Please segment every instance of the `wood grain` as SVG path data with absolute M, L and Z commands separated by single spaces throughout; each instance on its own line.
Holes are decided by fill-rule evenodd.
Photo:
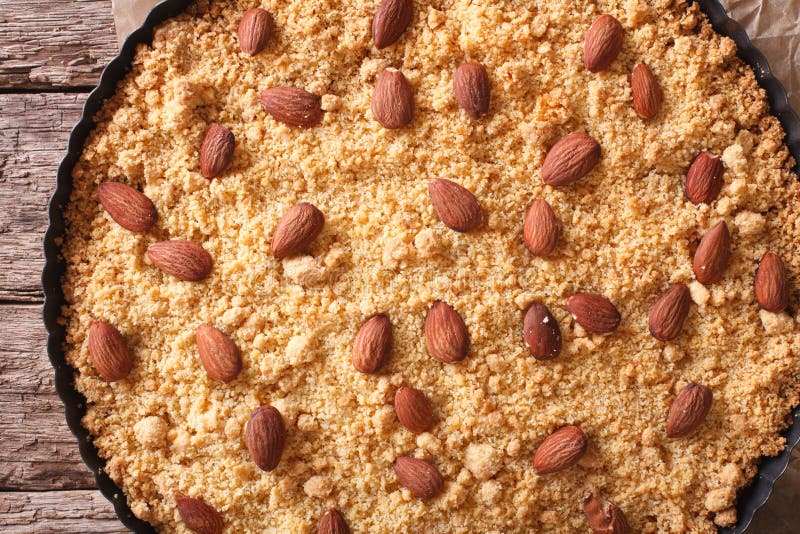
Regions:
M 40 493 L 32 492 L 0 492 L 0 531 L 9 534 L 37 534 L 41 533 L 58 534 L 93 533 L 101 534 L 129 532 L 117 518 L 111 505 L 98 490 L 80 490 L 76 491 L 56 491 Z

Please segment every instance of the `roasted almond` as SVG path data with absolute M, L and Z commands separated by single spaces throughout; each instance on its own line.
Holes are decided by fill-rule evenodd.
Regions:
M 413 89 L 401 71 L 384 69 L 378 77 L 372 94 L 371 108 L 375 119 L 384 127 L 388 129 L 399 129 L 411 123 L 413 119 L 415 106 Z
M 408 26 L 413 18 L 413 0 L 382 0 L 374 16 L 372 24 L 372 33 L 374 45 L 377 49 L 382 49 L 396 42 Z
M 182 520 L 185 526 L 190 530 L 198 534 L 221 534 L 223 530 L 224 525 L 222 517 L 217 510 L 206 503 L 201 499 L 179 496 L 177 499 L 177 507 Z
M 238 28 L 238 38 L 241 49 L 244 53 L 252 56 L 263 50 L 268 44 L 272 38 L 274 33 L 274 23 L 271 14 L 266 10 L 259 8 L 253 8 L 245 11 Z
M 720 221 L 703 236 L 695 253 L 693 263 L 693 270 L 698 281 L 703 284 L 710 284 L 720 281 L 729 263 L 731 255 L 731 236 L 724 221 Z
M 523 232 L 524 242 L 527 248 L 535 255 L 544 257 L 552 254 L 557 246 L 560 233 L 559 223 L 550 205 L 543 199 L 537 199 L 532 204 L 526 216 L 523 227 Z
M 631 86 L 633 101 L 633 107 L 636 113 L 641 117 L 646 119 L 650 119 L 656 116 L 662 107 L 663 99 L 663 92 L 659 83 L 652 71 L 645 63 L 639 63 L 632 72 L 631 79 Z
M 413 494 L 416 498 L 428 499 L 437 496 L 442 490 L 444 482 L 442 477 L 438 470 L 432 465 L 425 461 L 405 456 L 400 456 L 395 461 L 393 467 L 399 482 Z
M 693 162 L 687 174 L 685 182 L 685 192 L 687 197 L 693 204 L 710 203 L 714 201 L 718 196 L 723 186 L 723 180 L 724 168 L 721 159 L 703 151 Z
M 356 335 L 352 352 L 352 363 L 358 371 L 369 374 L 377 372 L 388 358 L 392 347 L 392 325 L 387 315 L 374 315 L 364 322 Z
M 585 176 L 599 163 L 601 155 L 600 145 L 594 139 L 584 132 L 579 131 L 567 135 L 554 144 L 546 156 L 541 171 L 542 181 L 546 184 L 557 187 L 570 184 Z
M 539 474 L 545 474 L 560 471 L 576 464 L 587 450 L 588 441 L 584 433 L 578 426 L 568 425 L 559 429 L 544 439 L 535 452 L 533 462 L 535 471 Z
M 583 504 L 587 521 L 594 534 L 631 534 L 631 529 L 622 510 L 612 503 L 605 503 L 589 491 L 584 497 Z
M 213 261 L 209 253 L 201 246 L 189 241 L 171 240 L 153 244 L 148 247 L 147 254 L 152 263 L 164 272 L 180 280 L 187 281 L 199 281 L 204 279 L 211 273 Z
M 568 299 L 566 305 L 567 309 L 580 326 L 589 333 L 596 334 L 604 334 L 612 332 L 620 325 L 621 317 L 617 309 L 611 301 L 601 295 L 582 293 L 577 293 Z
M 480 225 L 483 217 L 483 211 L 475 195 L 461 185 L 446 179 L 434 179 L 429 183 L 428 190 L 434 209 L 443 223 L 450 228 L 460 232 L 468 232 Z
M 469 335 L 465 323 L 457 311 L 448 304 L 442 301 L 435 301 L 427 313 L 424 330 L 427 352 L 436 359 L 444 363 L 454 363 L 462 360 L 467 356 L 469 345 Z
M 711 408 L 713 397 L 711 390 L 707 387 L 696 383 L 688 383 L 677 395 L 671 405 L 668 415 L 666 428 L 667 436 L 671 438 L 682 437 L 691 433 L 700 426 L 705 419 Z
M 217 176 L 229 167 L 232 161 L 235 145 L 235 139 L 233 133 L 218 124 L 213 124 L 207 131 L 200 149 L 199 154 L 201 173 L 206 178 L 211 179 Z
M 271 250 L 274 257 L 280 259 L 299 254 L 304 251 L 319 234 L 324 226 L 325 218 L 321 211 L 312 204 L 307 202 L 301 202 L 288 210 L 278 222 L 271 244 Z
M 611 15 L 604 14 L 597 18 L 586 33 L 584 47 L 584 64 L 587 70 L 594 73 L 607 69 L 616 58 L 622 50 L 625 32 L 621 23 Z
M 557 357 L 561 351 L 562 343 L 562 338 L 559 324 L 545 305 L 534 301 L 529 307 L 524 317 L 523 334 L 524 341 L 532 356 L 538 360 L 549 360 Z
M 780 312 L 787 308 L 789 299 L 790 288 L 784 264 L 780 257 L 772 252 L 767 252 L 763 257 L 760 263 L 755 279 L 755 292 L 758 303 L 764 309 L 771 312 Z
M 320 97 L 301 88 L 288 86 L 268 88 L 260 94 L 260 102 L 265 110 L 277 121 L 293 126 L 304 128 L 310 128 L 320 123 L 323 115 Z
M 413 388 L 404 386 L 398 389 L 395 395 L 395 410 L 398 419 L 403 426 L 412 432 L 418 434 L 429 430 L 433 425 L 433 414 L 430 402 L 422 392 Z
M 660 297 L 652 307 L 649 316 L 649 330 L 652 336 L 661 341 L 669 341 L 676 338 L 679 334 L 690 309 L 691 299 L 688 287 L 682 283 L 676 283 L 665 293 Z
M 342 516 L 336 509 L 329 509 L 322 517 L 318 525 L 317 534 L 350 534 L 350 529 Z
M 233 341 L 226 335 L 218 329 L 209 325 L 200 325 L 196 331 L 196 342 L 201 362 L 209 377 L 220 382 L 227 383 L 235 379 L 241 370 L 242 364 L 239 350 Z
M 134 188 L 118 182 L 103 182 L 97 186 L 98 197 L 104 208 L 115 222 L 127 230 L 138 232 L 147 231 L 155 225 L 157 218 L 157 211 L 155 206 L 149 198 Z
M 265 471 L 271 471 L 277 467 L 281 458 L 284 449 L 287 434 L 282 416 L 277 409 L 266 404 L 256 409 L 251 416 L 245 428 L 245 441 L 252 460 L 261 469 Z
M 487 114 L 489 110 L 490 96 L 490 84 L 488 74 L 484 66 L 477 62 L 471 62 L 460 65 L 455 71 L 453 85 L 456 99 L 460 105 L 471 117 L 478 119 Z
M 132 367 L 132 357 L 124 337 L 114 326 L 107 322 L 100 320 L 95 320 L 90 327 L 88 335 L 88 347 L 92 364 L 96 371 L 105 381 L 112 382 L 122 380 L 128 376 Z

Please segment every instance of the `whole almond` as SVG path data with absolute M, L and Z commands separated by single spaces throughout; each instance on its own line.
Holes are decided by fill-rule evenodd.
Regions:
M 213 124 L 207 131 L 200 149 L 199 155 L 201 174 L 206 178 L 211 179 L 216 177 L 229 167 L 232 161 L 235 145 L 235 139 L 233 133 L 218 124 Z
M 788 307 L 790 289 L 784 264 L 780 257 L 772 252 L 767 252 L 762 258 L 755 279 L 755 292 L 758 303 L 765 310 L 776 313 L 784 310 Z
M 488 74 L 484 66 L 477 62 L 471 62 L 460 65 L 455 71 L 453 85 L 456 99 L 461 106 L 471 117 L 478 119 L 487 114 L 489 110 L 490 98 L 490 84 Z
M 214 380 L 226 383 L 230 382 L 236 378 L 241 370 L 242 364 L 239 350 L 233 341 L 226 335 L 218 329 L 209 325 L 200 325 L 196 331 L 196 342 L 201 362 L 209 377 Z
M 546 184 L 557 187 L 571 184 L 588 174 L 599 162 L 601 155 L 600 145 L 594 139 L 584 132 L 579 131 L 567 135 L 554 144 L 546 156 L 541 171 L 542 181 Z
M 551 255 L 557 247 L 560 231 L 558 220 L 549 203 L 543 199 L 537 199 L 532 204 L 526 216 L 523 227 L 523 232 L 524 242 L 527 248 L 535 255 L 545 257 Z
M 244 53 L 252 56 L 263 50 L 271 40 L 274 33 L 274 23 L 271 14 L 266 10 L 259 8 L 253 8 L 245 11 L 238 28 L 238 38 L 241 49 Z
M 435 301 L 427 313 L 424 330 L 427 352 L 436 359 L 444 363 L 454 363 L 462 360 L 467 356 L 469 345 L 469 335 L 464 321 L 455 309 L 443 301 Z
M 724 168 L 721 159 L 703 151 L 693 162 L 687 174 L 685 182 L 685 192 L 687 197 L 693 204 L 710 203 L 714 201 L 718 196 L 723 186 L 723 180 Z
M 601 295 L 582 293 L 577 293 L 567 300 L 566 308 L 581 327 L 589 333 L 596 334 L 604 334 L 612 332 L 620 325 L 621 317 L 617 309 L 611 301 Z
M 533 462 L 535 471 L 539 474 L 545 474 L 560 471 L 576 464 L 587 450 L 588 441 L 584 433 L 578 426 L 568 425 L 559 429 L 544 439 L 535 452 Z
M 317 534 L 350 534 L 350 529 L 342 516 L 336 509 L 329 509 L 322 517 L 318 525 Z
M 182 520 L 185 526 L 190 530 L 198 534 L 221 534 L 223 530 L 224 525 L 222 517 L 217 510 L 206 503 L 201 499 L 179 496 L 177 499 L 177 507 Z
M 584 45 L 584 64 L 587 70 L 594 73 L 607 69 L 620 53 L 622 49 L 625 34 L 624 29 L 620 22 L 612 16 L 605 14 L 597 18 L 586 33 Z
M 395 395 L 395 409 L 398 420 L 403 426 L 412 432 L 418 434 L 429 430 L 433 425 L 433 414 L 430 402 L 422 392 L 413 388 L 404 386 L 398 389 Z
M 688 315 L 691 302 L 691 297 L 688 287 L 682 283 L 676 283 L 665 293 L 661 296 L 651 308 L 649 316 L 649 330 L 652 336 L 661 341 L 670 341 L 678 336 Z
M 693 270 L 698 281 L 703 284 L 710 284 L 720 281 L 728 265 L 731 255 L 731 236 L 724 221 L 720 221 L 703 236 L 695 253 L 693 263 Z
M 667 436 L 671 438 L 682 437 L 691 433 L 700 426 L 705 419 L 711 408 L 713 397 L 711 390 L 707 387 L 696 383 L 688 383 L 677 395 L 671 405 L 668 415 L 666 428 Z
M 583 504 L 587 521 L 594 534 L 630 534 L 632 531 L 622 510 L 612 503 L 605 503 L 589 491 L 584 497 Z
M 562 343 L 562 338 L 559 324 L 545 305 L 534 301 L 529 307 L 524 317 L 523 334 L 524 341 L 532 356 L 538 360 L 549 360 L 557 357 L 561 351 Z
M 378 371 L 388 358 L 392 347 L 392 325 L 387 315 L 374 315 L 365 321 L 360 328 L 355 338 L 352 353 L 352 363 L 357 370 L 363 373 L 371 374 Z
M 209 253 L 201 246 L 189 241 L 171 240 L 153 244 L 148 247 L 147 254 L 152 263 L 164 272 L 182 281 L 200 281 L 206 278 L 210 273 L 213 265 L 213 261 Z
M 271 244 L 271 250 L 274 257 L 280 259 L 301 254 L 320 233 L 324 225 L 325 219 L 321 211 L 312 204 L 307 202 L 302 202 L 287 210 L 278 223 Z
M 415 108 L 413 89 L 401 71 L 384 69 L 378 77 L 372 94 L 371 108 L 375 119 L 384 127 L 388 129 L 398 129 L 406 126 L 412 122 Z
M 245 428 L 245 441 L 251 457 L 255 464 L 261 469 L 268 472 L 276 468 L 281 458 L 284 448 L 287 434 L 281 414 L 277 409 L 266 404 L 256 409 L 251 416 Z
M 442 490 L 444 482 L 442 476 L 436 468 L 427 462 L 407 456 L 401 456 L 395 459 L 393 467 L 399 482 L 413 494 L 416 498 L 429 499 L 438 495 Z
M 321 122 L 323 114 L 321 106 L 321 97 L 297 87 L 283 86 L 266 89 L 260 94 L 260 102 L 265 110 L 277 121 L 293 126 L 304 128 L 309 128 L 315 126 Z
M 98 197 L 104 208 L 115 222 L 127 230 L 138 232 L 147 231 L 155 225 L 157 218 L 157 211 L 155 206 L 149 198 L 132 187 L 118 182 L 103 182 L 97 186 Z
M 483 211 L 475 195 L 461 185 L 446 179 L 434 179 L 429 183 L 428 190 L 434 208 L 441 221 L 451 229 L 461 232 L 468 232 L 479 226 L 483 218 Z
M 413 18 L 413 0 L 382 0 L 374 16 L 372 24 L 372 33 L 374 45 L 377 49 L 382 49 L 396 42 L 408 26 Z
M 659 83 L 652 71 L 645 63 L 639 63 L 632 72 L 631 79 L 631 87 L 633 99 L 633 107 L 636 113 L 641 117 L 646 119 L 650 119 L 656 116 L 662 107 L 663 99 L 663 92 Z
M 124 337 L 114 326 L 107 322 L 100 320 L 95 320 L 90 327 L 88 335 L 88 347 L 92 364 L 96 371 L 105 381 L 112 382 L 118 381 L 127 377 L 131 370 L 133 362 L 132 357 Z

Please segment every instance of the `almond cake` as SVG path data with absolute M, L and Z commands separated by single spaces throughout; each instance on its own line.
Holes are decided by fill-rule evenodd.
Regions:
M 789 410 L 800 401 L 800 324 L 797 317 L 800 229 L 800 190 L 783 132 L 750 68 L 737 58 L 734 42 L 715 33 L 697 5 L 678 0 L 508 0 L 493 2 L 462 0 L 199 1 L 157 28 L 151 45 L 140 45 L 131 70 L 102 108 L 74 171 L 63 252 L 67 360 L 76 368 L 75 386 L 88 399 L 84 424 L 134 513 L 162 532 L 315 532 L 330 533 L 707 532 L 736 523 L 736 493 L 754 477 L 760 457 L 780 453 Z

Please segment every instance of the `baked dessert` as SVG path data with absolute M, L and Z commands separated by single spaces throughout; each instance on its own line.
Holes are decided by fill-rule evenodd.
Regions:
M 575 532 L 707 532 L 736 522 L 735 493 L 754 476 L 758 459 L 781 451 L 787 413 L 799 400 L 800 328 L 796 317 L 800 191 L 780 125 L 732 41 L 715 34 L 697 6 L 669 0 L 581 1 L 263 1 L 199 2 L 157 29 L 151 46 L 140 47 L 131 71 L 96 117 L 97 126 L 75 168 L 64 253 L 68 361 L 76 368 L 76 386 L 89 401 L 84 423 L 135 514 L 164 532 Z

